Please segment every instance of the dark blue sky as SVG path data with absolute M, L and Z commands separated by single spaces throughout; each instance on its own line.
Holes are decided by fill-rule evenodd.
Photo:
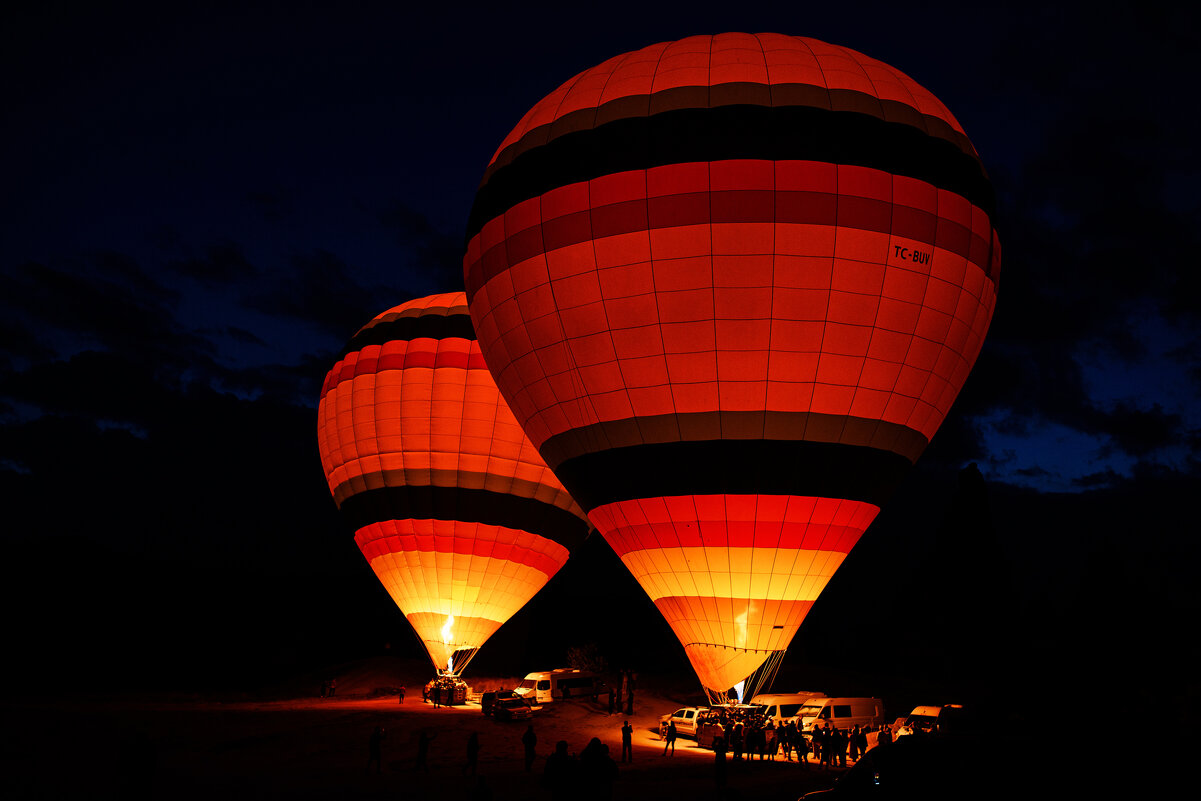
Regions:
M 378 312 L 414 296 L 461 288 L 461 246 L 475 188 L 494 149 L 527 109 L 572 75 L 618 53 L 696 33 L 777 30 L 846 45 L 900 68 L 944 100 L 974 141 L 997 187 L 1003 262 L 997 315 L 977 367 L 930 449 L 831 582 L 794 641 L 786 668 L 814 662 L 931 668 L 930 631 L 952 650 L 969 630 L 988 670 L 972 673 L 950 658 L 939 663 L 948 675 L 981 676 L 989 687 L 1067 688 L 1087 698 L 1116 687 L 1141 688 L 1152 709 L 1195 691 L 1196 646 L 1173 621 L 1200 615 L 1193 579 L 1201 385 L 1198 286 L 1197 14 L 1148 3 L 982 9 L 973 4 L 534 4 L 532 10 L 440 4 L 415 12 L 398 4 L 158 4 L 149 8 L 38 2 L 0 12 L 4 99 L 0 112 L 0 464 L 0 604 L 13 611 L 6 634 L 21 683 L 79 687 L 78 664 L 95 680 L 128 687 L 238 686 L 381 649 L 418 656 L 421 648 L 338 519 L 316 453 L 316 408 L 321 380 L 350 335 Z M 473 666 L 507 675 L 560 663 L 568 637 L 596 637 L 612 659 L 689 671 L 674 637 L 604 543 L 595 540 L 501 631 Z M 601 598 L 629 625 L 579 631 L 574 613 Z M 988 487 L 972 484 L 968 463 L 979 463 Z
M 12 79 L 5 111 L 3 281 L 6 420 L 16 425 L 54 408 L 28 381 L 31 370 L 87 350 L 125 354 L 148 365 L 169 353 L 176 389 L 198 381 L 250 398 L 281 392 L 297 403 L 315 404 L 314 376 L 357 326 L 380 310 L 415 295 L 459 287 L 460 246 L 474 188 L 494 148 L 527 108 L 565 79 L 613 54 L 691 33 L 742 30 L 797 33 L 852 47 L 903 69 L 942 98 L 970 134 L 998 186 L 1004 262 L 998 316 L 978 367 L 942 436 L 949 461 L 979 461 L 988 478 L 1057 492 L 1109 485 L 1144 469 L 1195 471 L 1199 425 L 1196 197 L 1195 18 L 1142 4 L 1094 9 L 973 9 L 967 4 L 896 4 L 761 11 L 753 4 L 682 4 L 649 12 L 641 3 L 577 7 L 537 3 L 529 12 L 504 8 L 344 9 L 336 4 L 255 4 L 248 10 L 176 7 L 102 9 L 51 3 L 24 10 L 3 25 L 6 72 Z M 137 417 L 113 409 L 104 424 L 138 427 Z M 7 456 L 5 468 L 25 469 L 19 457 Z

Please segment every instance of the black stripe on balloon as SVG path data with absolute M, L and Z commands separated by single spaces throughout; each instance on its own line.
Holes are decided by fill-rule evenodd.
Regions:
M 805 160 L 867 167 L 919 179 L 962 196 L 995 218 L 995 194 L 979 162 L 947 140 L 929 135 L 905 123 L 889 122 L 868 114 L 798 106 L 733 105 L 668 111 L 648 116 L 623 118 L 596 127 L 565 134 L 519 155 L 480 186 L 468 221 L 467 240 L 476 235 L 485 224 L 521 202 L 562 186 L 619 172 L 673 164 L 734 159 Z
M 664 443 L 629 446 L 573 457 L 555 468 L 555 474 L 586 512 L 608 503 L 643 498 L 686 495 L 739 494 L 793 495 L 856 500 L 883 506 L 912 466 L 904 456 L 880 449 L 834 443 L 761 440 L 718 440 L 714 441 Z
M 588 525 L 570 512 L 537 500 L 478 489 L 424 486 L 404 486 L 370 489 L 347 497 L 339 508 L 355 531 L 371 524 L 389 520 L 430 519 L 479 523 L 502 526 L 528 532 L 554 541 L 571 551 L 582 543 L 588 532 Z
M 362 330 L 354 336 L 339 355 L 339 360 L 349 353 L 358 351 L 369 345 L 381 345 L 389 341 L 406 340 L 421 338 L 443 339 L 450 338 L 476 339 L 472 322 L 468 314 L 441 315 L 437 314 L 426 314 L 418 316 L 405 316 L 378 323 Z

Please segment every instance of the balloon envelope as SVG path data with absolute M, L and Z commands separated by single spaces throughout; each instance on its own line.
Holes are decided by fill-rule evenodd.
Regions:
M 705 687 L 724 691 L 788 645 L 818 594 L 943 420 L 979 353 L 995 304 L 1000 261 L 991 185 L 959 122 L 929 92 L 895 69 L 846 48 L 784 35 L 723 34 L 663 43 L 616 57 L 569 80 L 533 108 L 501 144 L 484 174 L 470 219 L 464 266 L 468 301 L 485 359 L 527 434 L 670 622 Z
M 355 531 L 355 540 L 377 576 L 417 632 L 437 669 L 458 671 L 495 630 L 528 601 L 558 571 L 588 530 L 583 513 L 549 470 L 510 413 L 482 359 L 461 292 L 408 301 L 376 317 L 355 336 L 325 379 L 318 411 L 318 440 L 323 466 L 333 497 Z

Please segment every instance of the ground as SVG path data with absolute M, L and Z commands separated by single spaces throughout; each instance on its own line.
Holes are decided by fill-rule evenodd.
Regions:
M 479 798 L 478 778 L 464 775 L 467 738 L 477 731 L 481 746 L 478 771 L 495 800 L 550 798 L 540 784 L 546 757 L 562 739 L 578 754 L 593 736 L 608 745 L 615 761 L 620 759 L 620 728 L 626 715 L 607 715 L 607 705 L 584 699 L 548 704 L 533 714 L 538 757 L 531 774 L 524 771 L 521 739 L 526 723 L 499 723 L 483 715 L 478 705 L 436 709 L 420 700 L 421 674 L 379 676 L 361 667 L 340 676 L 336 698 L 315 698 L 321 681 L 314 682 L 310 696 L 261 700 L 95 698 L 73 701 L 50 697 L 10 700 L 5 706 L 5 773 L 20 798 L 104 797 L 194 799 L 278 798 L 282 799 L 377 798 L 448 801 Z M 831 785 L 835 772 L 781 762 L 729 763 L 727 795 L 718 796 L 714 781 L 714 753 L 682 737 L 673 756 L 665 756 L 656 728 L 659 716 L 681 706 L 681 699 L 640 684 L 631 723 L 634 727 L 634 763 L 620 766 L 614 799 L 702 799 L 717 798 L 794 799 L 806 791 Z M 367 774 L 368 740 L 376 726 L 384 726 L 382 772 Z M 435 733 L 427 774 L 414 771 L 417 735 L 423 728 Z M 403 705 L 395 695 L 370 695 L 402 682 L 408 689 Z M 474 677 L 474 688 L 510 681 L 505 678 Z

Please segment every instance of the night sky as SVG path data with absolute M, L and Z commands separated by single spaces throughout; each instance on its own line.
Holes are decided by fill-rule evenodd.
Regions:
M 425 8 L 310 3 L 125 6 L 44 2 L 4 10 L 0 25 L 4 80 L 0 262 L 0 488 L 4 594 L 12 670 L 28 685 L 162 689 L 245 686 L 372 652 L 417 654 L 419 646 L 339 522 L 316 456 L 316 406 L 322 378 L 351 334 L 380 311 L 413 297 L 460 288 L 464 231 L 475 188 L 494 149 L 527 109 L 569 77 L 616 54 L 696 33 L 777 31 L 843 44 L 901 69 L 938 96 L 959 119 L 988 167 L 998 194 L 1003 263 L 997 314 L 975 371 L 929 451 L 827 589 L 795 641 L 789 660 L 837 665 L 922 658 L 917 633 L 972 631 L 948 659 L 1009 669 L 1052 664 L 1059 679 L 1138 685 L 1154 671 L 1157 695 L 1196 703 L 1196 644 L 1168 621 L 1198 619 L 1196 518 L 1201 420 L 1201 307 L 1198 303 L 1198 26 L 1195 12 L 1146 3 L 983 9 L 969 3 L 767 4 L 569 4 L 430 4 Z M 674 639 L 602 541 L 594 543 L 492 642 L 495 669 L 532 670 L 515 653 L 561 662 L 563 645 L 590 637 L 563 610 L 607 592 L 610 619 L 636 619 L 646 660 L 688 670 Z M 633 658 L 616 640 L 596 635 L 615 664 Z M 1104 677 L 1081 668 L 1084 658 L 1104 663 Z

